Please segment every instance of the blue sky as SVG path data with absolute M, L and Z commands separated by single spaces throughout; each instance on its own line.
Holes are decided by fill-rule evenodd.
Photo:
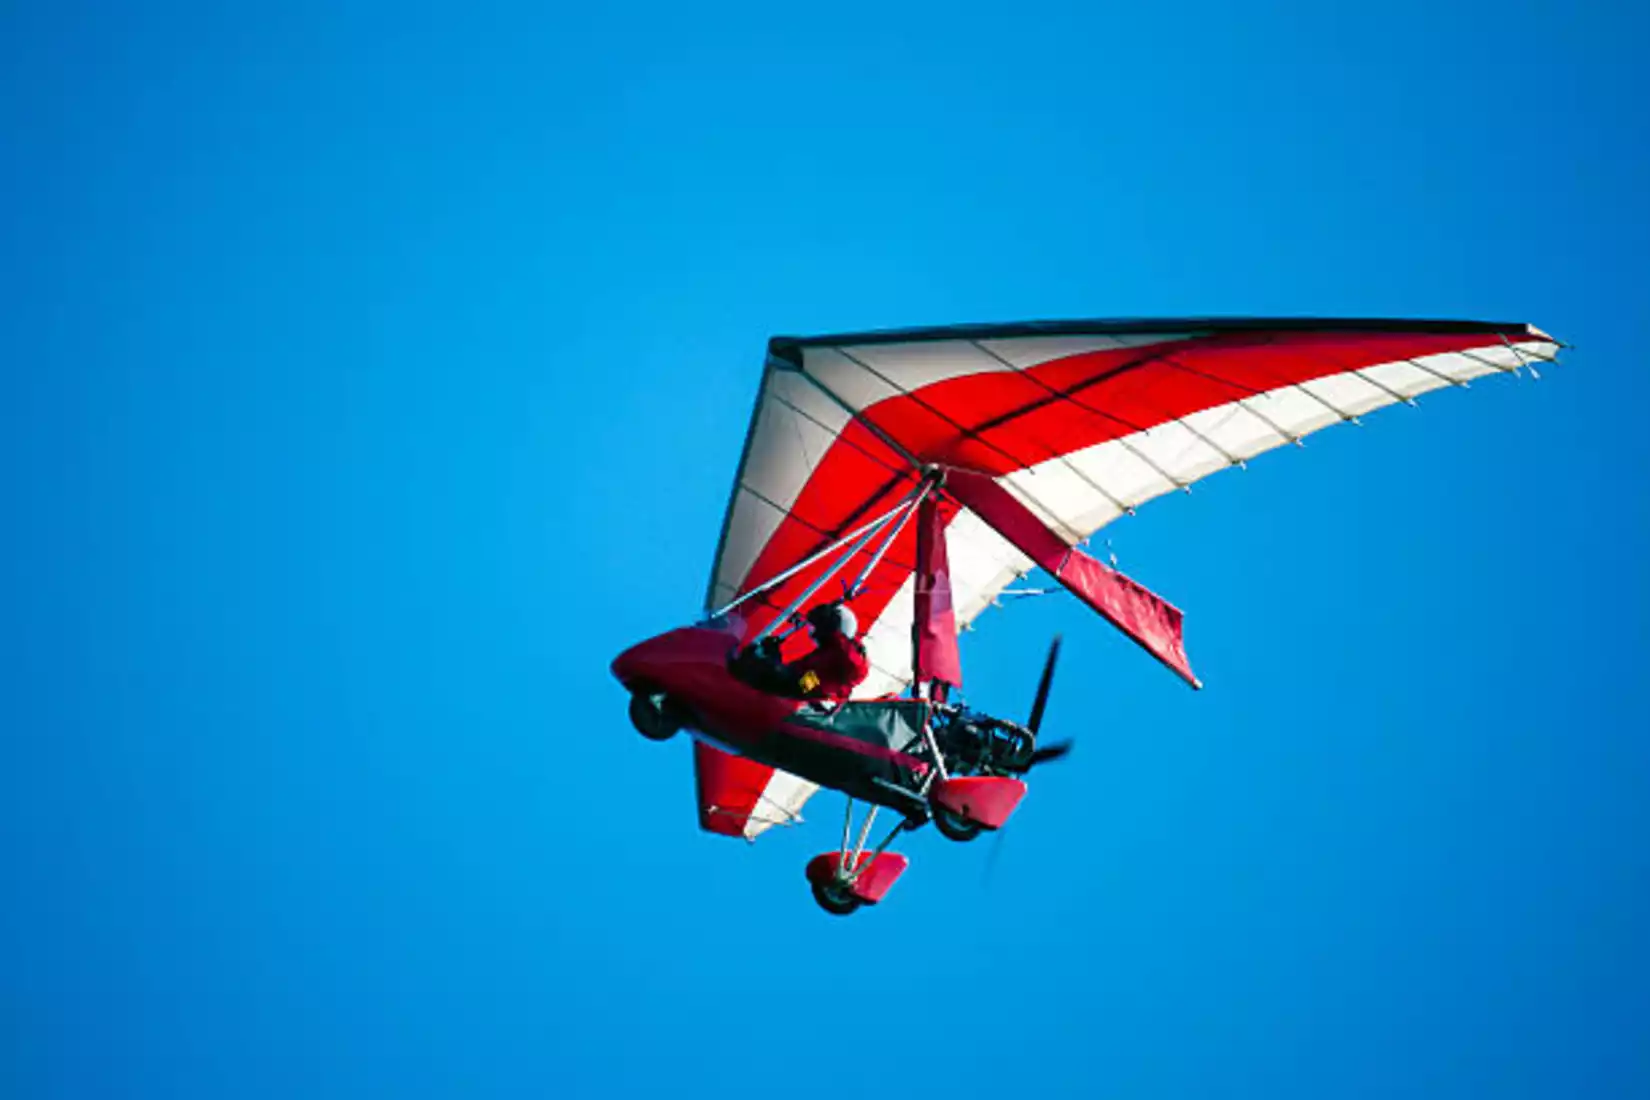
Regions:
M 1647 531 L 1644 323 L 1650 280 L 1650 148 L 1642 9 L 1554 3 L 1281 6 L 901 5 L 586 8 L 390 5 L 6 5 L 0 27 L 0 456 L 4 461 L 1 832 L 10 858 L 0 913 L 0 1090 L 17 1097 L 838 1096 L 843 1088 L 921 1088 L 950 1096 L 1637 1097 L 1650 1093 L 1650 878 Z M 985 880 L 985 851 L 922 834 L 887 905 L 838 922 L 812 907 L 801 867 L 835 840 L 838 801 L 750 847 L 695 832 L 688 748 L 635 737 L 606 664 L 620 648 L 697 612 L 767 335 L 962 321 L 1209 313 L 1426 315 L 1533 321 L 1577 346 L 1539 382 L 1495 379 L 1372 417 L 1153 505 L 1108 531 L 1122 566 L 1186 609 L 1197 694 L 1065 599 L 1024 602 L 984 620 L 963 646 L 972 700 L 1014 715 L 1026 707 L 1049 634 L 1068 639 L 1047 725 L 1080 747 L 1036 783 Z

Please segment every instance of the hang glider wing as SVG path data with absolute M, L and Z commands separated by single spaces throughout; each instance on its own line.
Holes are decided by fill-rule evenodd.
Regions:
M 1028 323 L 773 339 L 712 571 L 706 606 L 719 607 L 768 581 L 903 498 L 932 464 L 987 477 L 1068 548 L 1147 501 L 1309 434 L 1442 387 L 1554 360 L 1559 344 L 1542 331 L 1525 324 L 1408 320 L 1220 319 Z M 1015 540 L 949 494 L 942 502 L 956 627 L 965 628 L 1017 577 L 1050 560 L 1045 538 Z M 860 697 L 900 690 L 911 678 L 912 589 L 918 525 L 908 525 L 881 560 L 855 604 L 874 669 Z M 1139 626 L 1136 641 L 1171 624 L 1176 634 L 1153 650 L 1172 667 L 1179 618 L 1116 587 L 1087 560 L 1073 564 L 1113 622 Z M 747 604 L 750 632 L 761 629 L 827 566 L 803 570 Z M 828 585 L 814 600 L 840 594 Z
M 803 805 L 818 788 L 814 784 L 744 757 L 727 753 L 701 740 L 694 743 L 694 762 L 699 825 L 708 832 L 751 840 L 770 827 L 798 820 Z

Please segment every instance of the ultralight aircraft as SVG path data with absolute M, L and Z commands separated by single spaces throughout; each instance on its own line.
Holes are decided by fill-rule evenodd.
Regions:
M 1060 639 L 1055 639 L 1024 723 L 983 714 L 954 701 L 963 683 L 957 636 L 1037 568 L 1195 688 L 1178 608 L 1082 549 L 1097 530 L 1148 501 L 1322 429 L 1437 389 L 1556 362 L 1560 343 L 1530 324 L 1430 320 L 1225 318 L 1050 322 L 954 326 L 771 340 L 699 622 L 645 640 L 616 657 L 611 670 L 630 695 L 630 721 L 654 741 L 685 731 L 692 735 L 700 826 L 711 833 L 753 840 L 771 826 L 798 824 L 804 803 L 822 786 L 847 795 L 841 845 L 807 863 L 806 878 L 820 907 L 842 916 L 883 899 L 909 863 L 889 847 L 904 833 L 930 823 L 946 838 L 962 842 L 1003 827 L 1027 791 L 1026 774 L 1070 748 L 1039 741 Z M 835 609 L 864 661 L 852 690 L 833 698 L 812 675 L 789 676 L 823 610 Z M 874 846 L 869 843 L 879 807 L 899 819 Z M 853 829 L 855 800 L 868 804 L 860 829 Z

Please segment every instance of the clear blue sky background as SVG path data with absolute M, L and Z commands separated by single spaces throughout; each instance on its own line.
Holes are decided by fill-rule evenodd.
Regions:
M 0 13 L 0 578 L 0 837 L 0 1094 L 21 1097 L 826 1096 L 909 1087 L 951 1097 L 1642 1097 L 1650 1094 L 1650 710 L 1645 703 L 1650 132 L 1644 6 L 1553 3 L 1328 5 L 879 4 L 627 7 L 8 3 Z M 748 846 L 696 833 L 687 744 L 650 745 L 628 729 L 610 656 L 697 611 L 767 335 L 919 323 L 1181 313 L 1387 314 L 1530 320 L 1577 345 L 1541 382 L 1494 379 L 1336 430 L 1152 506 L 1109 531 L 1123 566 L 1186 608 L 1197 694 L 1064 599 L 1027 602 L 984 619 L 963 650 L 975 702 L 1022 713 L 1049 633 L 1069 643 L 1048 722 L 1080 751 L 1038 780 L 985 879 L 985 848 L 913 837 L 913 868 L 882 907 L 840 922 L 813 908 L 801 867 L 835 841 L 840 802 L 819 798 L 809 824 Z

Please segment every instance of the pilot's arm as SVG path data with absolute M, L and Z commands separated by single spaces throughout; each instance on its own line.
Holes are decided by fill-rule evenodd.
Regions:
M 795 677 L 798 692 L 806 698 L 825 698 L 839 701 L 846 700 L 852 692 L 868 675 L 869 663 L 862 646 L 857 641 L 837 634 L 811 653 L 787 666 L 787 672 Z

